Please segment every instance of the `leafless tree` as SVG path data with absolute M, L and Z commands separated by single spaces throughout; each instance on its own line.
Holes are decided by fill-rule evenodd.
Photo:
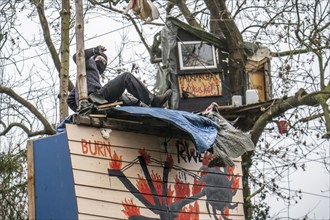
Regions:
M 255 152 L 243 156 L 244 174 L 244 196 L 246 200 L 246 217 L 252 218 L 250 199 L 255 193 L 250 192 L 250 187 L 256 188 L 256 192 L 263 195 L 274 193 L 288 201 L 300 196 L 293 197 L 280 188 L 278 184 L 289 169 L 304 169 L 309 155 L 327 153 L 321 142 L 330 136 L 330 123 L 328 101 L 330 93 L 329 74 L 329 3 L 325 0 L 310 1 L 296 0 L 235 1 L 215 0 L 194 1 L 190 0 L 167 0 L 153 1 L 161 12 L 161 18 L 146 25 L 132 14 L 124 14 L 124 7 L 128 4 L 128 0 L 89 0 L 85 6 L 85 14 L 94 13 L 133 26 L 140 39 L 130 42 L 123 42 L 121 50 L 130 49 L 142 42 L 151 59 L 153 50 L 149 40 L 161 29 L 168 15 L 175 16 L 191 25 L 225 38 L 230 49 L 231 88 L 234 94 L 241 90 L 240 70 L 244 67 L 247 55 L 244 49 L 245 41 L 266 46 L 272 50 L 273 102 L 260 117 L 256 118 L 248 129 L 257 148 Z M 68 62 L 69 52 L 68 45 L 75 33 L 66 31 L 74 26 L 74 15 L 68 6 L 55 1 L 34 0 L 30 1 L 6 0 L 0 3 L 1 11 L 0 42 L 2 66 L 0 90 L 0 139 L 9 135 L 15 136 L 23 131 L 28 137 L 55 134 L 55 125 L 67 115 L 64 99 L 72 84 L 68 79 L 69 73 Z M 15 15 L 16 10 L 21 10 L 33 21 L 40 23 L 42 36 L 36 35 L 33 40 L 25 38 L 25 33 L 19 32 Z M 24 49 L 18 47 L 18 40 L 30 48 L 38 48 L 39 53 L 36 58 L 43 58 L 42 66 L 29 65 L 30 59 L 23 57 Z M 275 130 L 276 122 L 280 117 L 290 121 L 289 133 L 284 136 L 279 135 Z M 123 68 L 122 63 L 131 63 L 121 55 L 117 55 L 112 62 L 112 73 L 119 73 Z M 329 172 L 329 165 L 326 157 L 319 157 L 322 163 Z M 258 163 L 268 164 L 268 170 L 260 170 Z M 146 29 L 153 31 L 147 33 Z

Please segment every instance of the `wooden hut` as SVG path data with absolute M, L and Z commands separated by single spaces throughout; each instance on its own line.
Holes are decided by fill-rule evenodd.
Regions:
M 171 87 L 174 92 L 170 105 L 171 108 L 189 111 L 199 111 L 203 110 L 213 102 L 223 105 L 231 105 L 231 96 L 228 71 L 228 50 L 226 47 L 225 40 L 202 30 L 191 26 L 173 17 L 169 17 L 163 30 L 161 35 L 162 49 L 162 62 L 170 70 L 165 72 L 171 76 L 162 78 L 171 78 Z M 164 83 L 164 80 L 159 80 L 159 84 Z
M 76 116 L 75 124 L 66 124 L 65 131 L 53 136 L 30 141 L 28 145 L 28 172 L 29 219 L 167 219 L 180 220 L 193 219 L 244 219 L 243 203 L 241 162 L 239 158 L 235 160 L 235 166 L 223 168 L 217 167 L 208 167 L 209 159 L 213 156 L 208 152 L 197 154 L 194 145 L 187 136 L 177 129 L 161 122 L 156 122 L 154 118 L 144 119 L 154 121 L 153 126 L 148 124 L 149 129 L 143 130 L 144 125 L 150 121 L 133 120 L 108 118 L 101 122 L 100 118 L 92 118 L 88 116 Z M 160 135 L 159 130 L 165 131 Z
M 271 73 L 270 68 L 271 52 L 268 48 L 264 47 L 260 47 L 253 53 L 248 58 L 245 65 L 245 71 L 247 75 L 247 89 L 254 89 L 258 91 L 259 101 L 264 102 L 272 99 Z
M 201 29 L 191 26 L 173 17 L 169 17 L 161 34 L 161 52 L 162 58 L 157 60 L 162 62 L 163 66 L 161 70 L 158 74 L 157 87 L 163 92 L 170 87 L 174 92 L 173 96 L 169 105 L 170 108 L 184 110 L 194 112 L 202 111 L 213 102 L 217 103 L 220 106 L 237 106 L 236 99 L 238 95 L 240 100 L 240 105 L 248 104 L 249 93 L 252 89 L 257 95 L 256 102 L 264 102 L 270 99 L 271 95 L 270 70 L 270 52 L 268 49 L 252 43 L 245 43 L 245 50 L 248 54 L 248 58 L 245 67 L 245 71 L 242 71 L 242 93 L 233 95 L 230 86 L 229 59 L 228 61 L 229 50 L 225 39 L 214 35 Z

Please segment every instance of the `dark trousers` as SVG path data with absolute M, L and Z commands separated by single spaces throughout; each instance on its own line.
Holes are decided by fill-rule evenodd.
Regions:
M 149 91 L 143 83 L 134 77 L 131 73 L 127 72 L 121 74 L 112 80 L 111 80 L 101 88 L 98 92 L 100 94 L 110 103 L 120 100 L 125 90 L 125 89 L 137 99 L 148 105 L 150 105 L 154 95 Z

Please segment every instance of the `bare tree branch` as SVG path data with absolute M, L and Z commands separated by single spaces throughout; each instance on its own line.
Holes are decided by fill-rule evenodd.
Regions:
M 285 99 L 280 99 L 275 101 L 273 105 L 263 114 L 258 118 L 253 127 L 251 133 L 253 142 L 256 143 L 258 142 L 260 136 L 269 121 L 270 121 L 274 118 L 279 116 L 284 113 L 290 109 L 298 107 L 303 105 L 312 106 L 321 105 L 321 100 L 326 100 L 330 98 L 330 84 L 329 84 L 326 91 L 320 92 L 316 92 L 308 94 L 304 89 L 298 90 L 294 96 L 289 97 Z
M 10 88 L 5 87 L 1 85 L 0 86 L 0 93 L 2 93 L 6 94 L 28 109 L 34 115 L 40 120 L 44 127 L 43 134 L 41 131 L 37 132 L 30 132 L 32 131 L 27 132 L 28 129 L 26 128 L 22 125 L 20 127 L 29 135 L 49 134 L 55 134 L 56 132 L 54 128 L 53 127 L 44 116 L 40 113 L 36 107 L 35 107 L 29 102 L 16 93 Z M 19 126 L 15 123 L 12 125 L 7 127 L 7 128 L 11 128 L 15 126 Z
M 6 135 L 12 128 L 17 127 L 21 128 L 27 135 L 29 137 L 37 136 L 40 135 L 49 134 L 49 133 L 46 129 L 32 132 L 31 130 L 30 132 L 30 129 L 21 123 L 12 123 L 5 127 L 5 128 L 1 133 L 0 131 L 0 136 Z M 53 133 L 49 135 L 55 134 Z
M 136 30 L 139 36 L 141 41 L 147 50 L 151 58 L 153 54 L 150 47 L 146 41 L 143 35 L 141 30 L 139 28 L 137 23 L 134 18 L 130 15 L 129 14 L 125 14 L 124 11 L 120 10 L 117 9 L 112 7 L 112 5 L 107 6 L 103 5 L 95 0 L 88 0 L 94 5 L 98 5 L 102 7 L 110 10 L 114 12 L 119 13 L 128 17 L 128 18 L 132 23 Z
M 274 57 L 278 57 L 289 56 L 293 55 L 302 54 L 310 52 L 314 52 L 313 51 L 311 48 L 306 48 L 304 49 L 292 50 L 277 52 L 271 52 L 271 55 Z M 318 50 L 330 49 L 330 46 L 323 46 L 317 49 Z
M 58 54 L 51 38 L 51 36 L 49 28 L 47 19 L 45 14 L 44 7 L 44 1 L 42 0 L 33 0 L 33 4 L 36 6 L 38 14 L 40 21 L 41 26 L 43 31 L 44 39 L 46 43 L 52 57 L 55 67 L 57 70 L 59 74 L 59 78 L 60 77 L 61 67 L 61 62 Z M 68 89 L 71 90 L 72 90 L 74 86 L 73 84 L 69 79 L 68 84 Z
M 189 25 L 190 23 L 190 25 L 198 28 L 202 28 L 201 27 L 200 23 L 196 20 L 194 15 L 191 13 L 184 0 L 171 0 L 169 1 L 172 5 L 173 4 L 177 5 L 179 9 L 182 13 Z

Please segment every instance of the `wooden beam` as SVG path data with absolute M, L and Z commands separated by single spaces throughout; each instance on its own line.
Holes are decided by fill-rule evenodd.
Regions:
M 140 133 L 160 136 L 165 137 L 177 137 L 186 138 L 190 139 L 190 135 L 185 132 L 168 123 L 158 119 L 150 117 L 136 117 L 125 114 L 112 114 L 106 118 L 102 117 L 91 117 L 94 115 L 77 115 L 73 120 L 75 124 L 79 125 L 83 125 L 96 127 L 109 128 L 124 131 Z
M 122 105 L 124 103 L 122 101 L 118 101 L 120 102 L 109 103 L 101 105 L 96 106 L 97 109 L 100 110 L 111 107 L 114 107 L 118 105 Z
M 34 173 L 34 158 L 33 145 L 32 141 L 28 141 L 27 144 L 27 152 L 28 172 L 28 219 L 33 220 L 35 219 L 35 192 Z

